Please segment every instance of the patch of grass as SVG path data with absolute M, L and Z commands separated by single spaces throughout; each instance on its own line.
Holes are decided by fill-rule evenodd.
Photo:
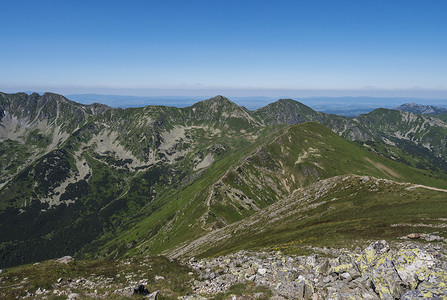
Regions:
M 191 275 L 192 270 L 178 263 L 161 256 L 153 257 L 137 257 L 123 261 L 111 260 L 80 261 L 76 260 L 67 264 L 59 263 L 53 260 L 45 261 L 40 263 L 20 266 L 4 270 L 0 275 L 0 299 L 12 299 L 25 296 L 28 292 L 33 293 L 39 288 L 49 290 L 49 295 L 54 297 L 52 290 L 56 289 L 60 291 L 75 292 L 84 297 L 95 290 L 100 294 L 108 293 L 107 298 L 123 299 L 123 297 L 112 293 L 114 290 L 130 286 L 136 286 L 135 282 L 142 280 L 147 281 L 147 287 L 151 293 L 157 290 L 161 292 L 161 299 L 176 298 L 191 292 L 190 281 L 196 278 L 195 272 Z M 78 285 L 70 286 L 70 282 L 74 282 L 79 279 L 87 279 L 98 285 Z M 163 276 L 164 279 L 155 280 L 155 276 Z M 62 282 L 57 283 L 60 277 Z
M 254 294 L 258 294 L 258 297 L 255 299 L 271 299 L 272 293 L 270 289 L 264 286 L 256 286 L 254 282 L 248 282 L 244 284 L 235 284 L 230 287 L 227 292 L 214 295 L 211 299 L 216 300 L 228 299 L 232 299 L 232 296 L 253 296 Z

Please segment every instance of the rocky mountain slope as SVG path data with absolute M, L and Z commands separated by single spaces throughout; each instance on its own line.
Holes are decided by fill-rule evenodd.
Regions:
M 114 109 L 98 104 L 88 106 L 75 103 L 58 95 L 47 93 L 42 96 L 21 94 L 0 94 L 0 150 L 2 154 L 0 183 L 0 266 L 10 266 L 69 254 L 81 257 L 117 257 L 175 251 L 209 234 L 224 230 L 265 211 L 288 198 L 303 199 L 300 191 L 318 183 L 340 175 L 372 176 L 389 180 L 445 188 L 447 179 L 445 134 L 447 125 L 440 120 L 398 111 L 378 110 L 354 119 L 317 112 L 294 100 L 280 100 L 256 111 L 248 111 L 220 95 L 184 108 L 149 106 L 140 108 Z M 387 200 L 392 211 L 399 207 L 391 191 Z M 434 217 L 437 212 L 429 210 L 414 218 Z M 254 242 L 235 246 L 253 248 Z M 398 233 L 392 230 L 388 237 L 396 238 Z M 353 144 L 339 136 L 360 142 Z M 438 209 L 443 210 L 443 205 L 435 201 Z M 379 192 L 370 188 L 369 193 L 375 195 Z M 200 251 L 211 253 L 212 247 Z M 302 234 L 292 230 L 289 235 Z M 274 245 L 266 240 L 264 246 Z M 296 124 L 311 121 L 326 125 L 314 123 Z M 367 236 L 354 235 L 355 239 Z
M 9 172 L 0 191 L 2 253 L 6 261 L 34 260 L 53 256 L 58 253 L 78 251 L 82 247 L 105 233 L 113 235 L 116 228 L 127 226 L 125 222 L 135 222 L 141 209 L 167 191 L 178 189 L 194 180 L 211 164 L 227 153 L 245 146 L 268 129 L 255 126 L 257 122 L 246 111 L 223 97 L 219 97 L 198 103 L 192 107 L 183 109 L 164 107 L 147 107 L 139 109 L 115 110 L 100 106 L 103 110 L 98 115 L 95 106 L 84 109 L 82 105 L 74 105 L 63 97 L 46 94 L 42 96 L 6 95 L 1 108 L 9 117 L 2 118 L 2 131 L 7 132 L 18 132 L 23 127 L 24 133 L 6 136 L 1 149 L 13 155 L 8 143 L 31 150 L 25 136 L 30 127 L 35 134 L 44 136 L 51 134 L 61 138 L 48 140 L 36 151 L 32 151 L 32 155 L 22 155 L 29 161 L 14 172 Z M 45 106 L 37 112 L 25 109 L 37 101 L 58 108 L 51 114 L 43 114 Z M 23 119 L 19 126 L 11 125 L 8 119 Z M 16 110 L 11 103 L 23 105 Z M 57 113 L 64 106 L 64 113 Z
M 386 157 L 397 160 L 415 167 L 436 170 L 447 170 L 446 157 L 446 144 L 447 124 L 438 118 L 430 116 L 417 115 L 412 113 L 381 108 L 366 114 L 351 118 L 336 115 L 332 115 L 314 111 L 308 107 L 294 100 L 280 100 L 254 112 L 258 116 L 270 124 L 276 124 L 280 123 L 293 124 L 309 121 L 315 121 L 323 124 L 346 139 L 362 143 L 366 142 L 371 150 Z M 418 161 L 417 157 L 424 157 L 424 162 Z M 295 119 L 290 118 L 289 114 L 295 116 Z M 285 116 L 282 120 L 279 116 Z
M 414 113 L 415 114 L 443 114 L 447 113 L 447 109 L 445 108 L 428 105 L 422 105 L 414 103 L 406 103 L 394 108 L 397 110 Z
M 51 298 L 83 299 L 88 298 L 101 299 L 120 298 L 171 299 L 322 299 L 440 299 L 446 298 L 447 266 L 447 252 L 444 245 L 423 245 L 413 242 L 401 242 L 389 245 L 385 240 L 373 242 L 363 249 L 350 250 L 346 249 L 312 248 L 313 254 L 296 256 L 277 251 L 264 252 L 242 251 L 224 256 L 199 259 L 194 258 L 181 262 L 169 260 L 163 257 L 138 257 L 116 261 L 80 261 L 67 257 L 31 265 L 17 267 L 6 270 L 0 274 L 0 297 L 7 299 L 20 298 L 46 299 Z
M 85 124 L 89 118 L 105 111 L 108 107 L 100 104 L 86 105 L 82 105 L 67 99 L 60 95 L 50 93 L 46 93 L 42 96 L 35 94 L 28 95 L 24 93 L 14 94 L 10 94 L 0 93 L 0 135 L 2 159 L 0 161 L 0 189 L 11 178 L 37 158 L 57 148 L 74 132 Z

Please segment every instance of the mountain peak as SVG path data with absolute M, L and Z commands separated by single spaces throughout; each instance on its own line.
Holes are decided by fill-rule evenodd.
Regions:
M 272 105 L 289 106 L 297 107 L 301 107 L 304 108 L 304 107 L 308 108 L 306 105 L 296 100 L 288 98 L 280 98 L 282 99 L 278 99 L 277 101 L 272 103 L 266 106 Z
M 428 105 L 422 105 L 418 104 L 411 102 L 413 103 L 406 103 L 399 106 L 394 109 L 398 110 L 418 114 L 440 114 L 447 113 L 447 109 L 445 108 Z
M 214 109 L 219 107 L 229 109 L 227 108 L 232 108 L 233 110 L 237 108 L 241 108 L 238 105 L 227 98 L 221 95 L 218 95 L 211 98 L 201 101 L 200 101 L 193 105 L 193 107 L 197 107 L 198 106 L 202 107 L 203 106 L 207 107 L 211 109 Z
M 217 95 L 213 97 L 205 100 L 204 101 L 212 102 L 223 103 L 229 103 L 236 104 L 234 103 L 230 100 L 224 96 L 222 95 Z
M 280 99 L 275 102 L 267 105 L 255 111 L 255 115 L 266 124 L 296 124 L 305 122 L 318 120 L 321 113 L 315 111 L 298 101 L 291 99 Z
M 287 103 L 294 102 L 298 102 L 298 101 L 288 98 L 281 98 L 279 99 L 275 102 L 282 103 Z

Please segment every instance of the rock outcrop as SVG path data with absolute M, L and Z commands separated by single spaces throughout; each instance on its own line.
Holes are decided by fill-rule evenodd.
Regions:
M 257 285 L 264 285 L 269 287 L 276 296 L 292 299 L 417 299 L 425 298 L 434 299 L 442 299 L 447 298 L 447 263 L 445 246 L 438 246 L 410 243 L 402 244 L 397 248 L 392 249 L 386 241 L 376 241 L 362 251 L 352 251 L 320 249 L 324 255 L 313 254 L 309 256 L 286 256 L 276 252 L 264 253 L 243 251 L 227 256 L 197 260 L 193 258 L 189 260 L 188 265 L 199 272 L 201 280 L 194 281 L 194 288 L 197 294 L 213 294 L 225 292 L 234 284 L 253 282 Z

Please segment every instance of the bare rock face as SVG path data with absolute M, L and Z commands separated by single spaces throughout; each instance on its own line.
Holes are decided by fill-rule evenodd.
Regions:
M 63 257 L 62 257 L 56 260 L 56 262 L 67 264 L 75 260 L 70 256 L 65 256 Z

